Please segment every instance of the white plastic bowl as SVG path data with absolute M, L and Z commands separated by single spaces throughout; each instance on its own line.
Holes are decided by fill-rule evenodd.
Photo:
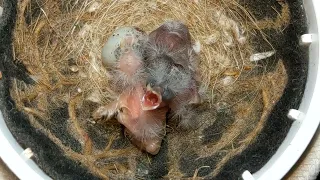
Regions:
M 312 38 L 309 50 L 309 61 L 308 78 L 304 95 L 302 102 L 298 111 L 291 111 L 296 114 L 295 120 L 286 138 L 277 151 L 264 167 L 263 167 L 257 172 L 251 175 L 248 171 L 242 175 L 245 180 L 253 179 L 266 180 L 275 180 L 280 179 L 290 170 L 300 157 L 310 142 L 318 127 L 320 120 L 319 112 L 320 110 L 320 82 L 319 43 L 320 15 L 320 0 L 304 0 L 304 6 L 308 20 L 309 32 Z M 1 112 L 0 113 L 0 139 L 1 145 L 0 152 L 0 156 L 7 165 L 19 179 L 31 179 L 35 180 L 40 179 L 50 179 L 33 161 L 27 158 L 25 152 L 16 141 L 8 129 L 6 125 Z
M 275 180 L 283 178 L 297 161 L 305 150 L 315 133 L 319 125 L 320 119 L 319 113 L 320 111 L 320 66 L 319 51 L 320 53 L 319 44 L 320 14 L 320 0 L 304 0 L 303 2 L 307 17 L 308 25 L 308 35 L 311 35 L 311 43 L 309 49 L 309 65 L 307 82 L 303 98 L 298 111 L 291 111 L 296 118 L 287 136 L 277 151 L 264 167 L 252 175 L 254 179 L 265 180 Z M 249 179 L 251 178 L 244 177 L 245 180 Z M 308 41 L 308 37 L 304 40 Z M 288 113 L 287 111 L 282 113 Z

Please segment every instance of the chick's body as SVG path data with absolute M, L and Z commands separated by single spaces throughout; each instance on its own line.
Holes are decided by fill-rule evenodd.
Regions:
M 180 118 L 182 126 L 187 126 L 191 124 L 193 112 L 187 107 L 191 104 L 195 104 L 200 102 L 200 98 L 198 92 L 198 83 L 196 79 L 197 62 L 194 50 L 193 50 L 190 36 L 188 28 L 183 23 L 176 21 L 170 21 L 165 23 L 157 29 L 150 33 L 146 49 L 146 60 L 145 64 L 147 73 L 147 84 L 153 89 L 157 89 L 162 99 L 171 110 L 174 115 L 178 115 Z
M 135 145 L 151 154 L 157 154 L 160 148 L 162 140 L 165 134 L 165 128 L 166 114 L 168 111 L 167 107 L 158 108 L 153 110 L 146 111 L 142 110 L 141 102 L 140 102 L 144 94 L 143 85 L 139 84 L 132 88 L 127 89 L 122 92 L 117 100 L 105 106 L 101 107 L 94 112 L 93 117 L 97 119 L 103 116 L 110 118 L 115 117 L 126 129 L 126 133 L 130 139 Z
M 140 148 L 145 150 L 151 154 L 157 154 L 160 148 L 161 142 L 165 134 L 166 113 L 168 112 L 168 107 L 163 107 L 152 110 L 147 111 L 143 110 L 141 104 L 141 100 L 144 94 L 143 85 L 139 85 L 129 92 L 125 92 L 120 96 L 119 103 L 119 109 L 117 120 L 126 127 L 128 135 L 132 142 Z

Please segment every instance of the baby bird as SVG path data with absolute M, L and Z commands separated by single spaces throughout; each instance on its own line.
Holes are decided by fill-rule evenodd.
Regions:
M 111 68 L 109 71 L 113 76 L 114 87 L 113 89 L 119 92 L 119 97 L 115 101 L 108 104 L 97 109 L 92 115 L 94 119 L 99 119 L 103 117 L 107 120 L 115 117 L 125 128 L 126 135 L 130 138 L 131 142 L 143 150 L 153 155 L 157 154 L 161 146 L 161 143 L 165 133 L 166 114 L 168 111 L 168 107 L 160 107 L 152 108 L 160 101 L 154 93 L 150 92 L 147 93 L 145 87 L 146 81 L 143 75 L 144 73 L 144 67 L 141 47 L 145 40 L 144 33 L 137 28 L 125 27 L 115 31 L 104 47 L 102 53 L 103 60 L 104 65 Z M 143 99 L 147 102 L 149 102 L 149 105 L 142 106 Z
M 121 124 L 125 126 L 125 131 L 132 143 L 149 153 L 154 155 L 158 153 L 161 146 L 162 139 L 165 135 L 165 130 L 166 114 L 168 111 L 168 107 L 163 107 L 152 110 L 146 110 L 148 111 L 142 109 L 141 100 L 145 92 L 142 84 L 138 84 L 132 88 L 129 88 L 123 91 L 117 100 L 105 106 L 98 108 L 93 114 L 93 119 L 99 119 L 105 116 L 107 120 L 115 117 Z
M 145 48 L 145 55 L 146 59 L 144 63 L 147 74 L 146 85 L 146 94 L 151 93 L 156 95 L 154 106 L 150 106 L 150 102 L 144 97 L 142 104 L 144 109 L 155 108 L 163 106 L 168 106 L 175 115 L 179 116 L 181 120 L 180 125 L 184 128 L 192 124 L 193 116 L 188 105 L 200 103 L 200 97 L 198 93 L 198 82 L 196 81 L 197 75 L 197 63 L 194 50 L 192 46 L 190 34 L 188 28 L 182 23 L 178 21 L 170 21 L 165 23 L 149 34 L 149 38 Z

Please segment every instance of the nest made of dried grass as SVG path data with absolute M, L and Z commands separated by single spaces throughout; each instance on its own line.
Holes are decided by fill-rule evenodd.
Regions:
M 63 2 L 55 0 L 46 1 L 42 0 L 24 0 L 19 3 L 18 17 L 14 34 L 14 42 L 13 46 L 17 63 L 22 63 L 33 80 L 34 84 L 28 84 L 15 80 L 11 92 L 18 108 L 29 116 L 31 124 L 40 129 L 72 159 L 80 162 L 96 175 L 107 178 L 115 174 L 125 174 L 129 176 L 135 176 L 133 171 L 134 167 L 133 159 L 142 153 L 130 146 L 126 149 L 116 150 L 111 148 L 112 141 L 121 134 L 120 126 L 115 123 L 107 124 L 105 136 L 109 143 L 103 148 L 99 148 L 92 141 L 87 129 L 88 123 L 91 124 L 90 114 L 97 106 L 107 103 L 114 99 L 116 95 L 108 84 L 111 77 L 101 63 L 101 50 L 103 45 L 112 32 L 118 27 L 125 26 L 136 26 L 149 33 L 167 20 L 180 20 L 188 26 L 194 43 L 200 50 L 201 91 L 207 99 L 205 104 L 206 108 L 219 110 L 232 109 L 236 120 L 223 129 L 221 141 L 207 144 L 199 149 L 199 157 L 211 156 L 220 151 L 228 152 L 223 156 L 219 157 L 221 161 L 216 167 L 211 174 L 217 174 L 226 161 L 246 148 L 259 132 L 275 102 L 279 99 L 286 82 L 286 74 L 282 64 L 278 64 L 274 72 L 266 73 L 264 65 L 250 60 L 250 56 L 256 52 L 252 40 L 259 36 L 261 41 L 267 42 L 267 37 L 263 33 L 263 29 L 276 29 L 280 31 L 287 26 L 290 18 L 287 3 L 281 2 L 282 10 L 276 20 L 268 19 L 257 21 L 237 0 L 191 1 L 184 0 L 172 1 L 157 0 L 147 1 L 118 0 L 102 0 L 98 1 L 80 0 Z M 77 152 L 69 148 L 56 136 L 46 124 L 50 124 L 53 109 L 63 106 L 67 104 L 69 119 L 68 125 L 69 133 L 81 143 L 82 150 Z M 169 149 L 170 169 L 168 177 L 179 177 L 184 175 L 179 169 L 177 162 L 181 155 L 176 144 L 182 141 L 180 132 L 168 130 L 168 137 Z M 120 163 L 96 165 L 102 158 L 129 156 L 133 158 L 124 165 Z M 195 142 L 201 145 L 204 128 L 183 136 L 186 142 Z M 211 117 L 217 114 L 203 114 L 201 122 L 209 126 L 219 119 Z M 262 73 L 257 73 L 257 69 L 262 69 Z M 271 43 L 268 50 L 272 50 Z

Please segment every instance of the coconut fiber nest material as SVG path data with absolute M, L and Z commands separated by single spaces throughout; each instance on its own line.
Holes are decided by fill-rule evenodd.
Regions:
M 73 1 L 63 1 L 25 0 L 17 2 L 13 0 L 3 0 L 4 14 L 0 20 L 0 69 L 2 75 L 0 81 L 0 107 L 9 129 L 23 148 L 31 148 L 34 154 L 33 159 L 48 175 L 55 179 L 179 179 L 187 178 L 224 179 L 238 179 L 245 170 L 255 173 L 270 159 L 284 139 L 292 123 L 286 116 L 289 109 L 298 108 L 305 86 L 307 70 L 307 50 L 298 45 L 298 37 L 307 31 L 301 1 L 272 0 L 268 1 L 247 0 L 151 1 L 112 0 L 90 1 L 83 0 Z M 205 102 L 197 109 L 196 128 L 189 130 L 181 130 L 168 121 L 167 133 L 158 155 L 152 156 L 137 150 L 123 134 L 123 129 L 116 121 L 97 123 L 91 119 L 92 112 L 98 107 L 111 101 L 114 97 L 114 92 L 108 86 L 109 78 L 107 70 L 101 65 L 101 49 L 108 37 L 117 27 L 134 25 L 148 32 L 156 28 L 166 21 L 171 19 L 183 21 L 189 28 L 194 43 L 201 46 L 199 56 L 202 81 L 200 90 Z M 261 52 L 275 52 L 273 56 L 257 61 L 249 61 L 253 54 Z

